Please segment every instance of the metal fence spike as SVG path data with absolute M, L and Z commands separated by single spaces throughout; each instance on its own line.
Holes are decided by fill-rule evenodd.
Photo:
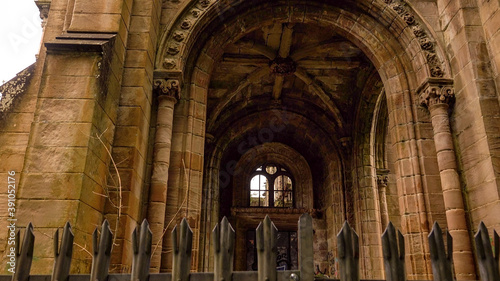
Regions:
M 20 230 L 17 230 L 15 237 L 15 245 L 20 245 Z M 15 248 L 15 254 L 17 258 L 20 254 L 21 250 L 19 246 Z
M 438 223 L 436 221 L 433 226 L 432 230 L 428 236 L 433 275 L 434 281 L 453 281 L 453 273 L 452 252 L 453 244 L 451 235 L 447 231 L 447 243 L 448 251 L 446 251 L 443 239 L 443 233 Z
M 498 240 L 498 235 L 495 236 L 495 231 L 494 234 L 494 241 L 495 255 L 494 257 L 489 235 L 488 230 L 483 222 L 481 221 L 477 232 L 474 238 L 476 246 L 477 254 L 477 259 L 479 266 L 479 270 L 482 281 L 496 281 L 500 280 L 500 275 L 498 261 L 499 256 L 498 253 L 498 249 L 499 245 Z
M 396 231 L 391 221 L 387 227 L 382 236 L 382 245 L 383 251 L 384 265 L 386 276 L 386 281 L 402 281 L 406 280 L 405 273 L 405 268 L 404 257 L 405 253 L 404 244 L 404 237 L 398 229 L 398 239 L 396 236 Z
M 189 277 L 191 265 L 192 243 L 192 238 L 193 234 L 191 229 L 188 224 L 186 219 L 184 218 L 179 226 L 179 229 L 175 226 L 172 232 L 173 253 L 172 262 L 172 281 L 189 281 Z
M 212 232 L 212 240 L 214 248 L 214 281 L 230 280 L 232 279 L 234 252 L 235 236 L 235 232 L 228 220 L 225 216 L 220 223 L 216 225 Z
M 276 266 L 277 252 L 276 243 L 277 229 L 271 219 L 266 215 L 265 219 L 260 223 L 256 230 L 256 241 L 258 268 L 258 281 L 276 281 L 277 277 Z
M 91 276 L 90 280 L 93 281 L 102 280 L 106 280 L 108 276 L 111 255 L 112 241 L 112 235 L 108 221 L 104 219 L 101 229 L 99 244 L 97 238 L 98 234 L 97 227 L 93 234 L 93 254 Z
M 20 236 L 20 231 L 17 232 L 16 239 L 16 259 L 17 263 L 15 272 L 12 277 L 12 281 L 28 281 L 33 258 L 34 243 L 35 237 L 33 231 L 33 227 L 31 221 L 26 228 L 24 235 L 22 246 L 19 244 Z
M 337 238 L 338 251 L 340 271 L 340 281 L 359 281 L 359 237 L 355 231 L 351 227 L 346 220 L 340 232 L 338 233 Z
M 301 281 L 314 281 L 314 263 L 313 232 L 312 217 L 307 213 L 300 216 L 298 223 L 298 239 L 299 261 L 300 277 Z
M 94 256 L 98 254 L 99 250 L 98 239 L 98 231 L 97 227 L 96 227 L 92 235 L 92 244 L 93 254 Z
M 149 272 L 151 256 L 152 238 L 152 233 L 149 227 L 149 225 L 146 219 L 144 219 L 141 225 L 136 227 L 133 233 L 132 237 L 134 253 L 133 258 L 132 264 L 131 279 L 133 281 L 144 281 L 148 280 L 149 276 Z
M 74 235 L 72 231 L 71 226 L 69 222 L 67 222 L 64 227 L 61 242 L 60 249 L 58 246 L 59 228 L 56 232 L 54 236 L 54 257 L 55 255 L 54 263 L 54 267 L 51 280 L 53 281 L 60 280 L 60 281 L 68 279 L 71 263 L 73 248 Z
M 500 256 L 500 238 L 495 229 L 493 233 L 494 237 L 494 246 L 495 250 L 494 255 L 495 253 L 495 258 L 496 264 L 498 264 Z

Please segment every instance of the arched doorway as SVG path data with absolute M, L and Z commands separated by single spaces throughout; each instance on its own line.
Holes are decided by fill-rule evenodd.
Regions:
M 225 1 L 219 2 L 202 1 L 190 3 L 165 35 L 157 62 L 156 77 L 179 75 L 184 81 L 183 90 L 187 96 L 175 114 L 180 125 L 186 119 L 193 123 L 182 124 L 185 131 L 173 136 L 173 140 L 182 144 L 178 154 L 197 153 L 204 156 L 203 181 L 199 185 L 191 216 L 201 223 L 196 227 L 201 239 L 194 249 L 199 251 L 197 263 L 199 268 L 210 269 L 209 231 L 222 215 L 230 215 L 235 203 L 224 199 L 234 197 L 236 177 L 235 168 L 247 150 L 269 143 L 279 143 L 290 147 L 303 157 L 311 169 L 313 210 L 319 210 L 316 234 L 319 238 L 317 264 L 319 272 L 335 277 L 336 235 L 345 218 L 355 225 L 361 237 L 363 277 L 368 278 L 379 278 L 383 275 L 379 237 L 383 228 L 373 163 L 364 160 L 371 155 L 364 146 L 371 142 L 358 138 L 357 130 L 369 131 L 375 103 L 367 103 L 365 97 L 379 97 L 384 86 L 387 103 L 387 117 L 392 123 L 411 131 L 417 114 L 411 93 L 428 78 L 434 75 L 443 76 L 442 67 L 429 59 L 428 53 L 440 54 L 431 41 L 423 47 L 416 36 L 429 37 L 424 24 L 418 21 L 411 8 L 400 3 L 334 3 L 290 1 L 264 2 Z M 412 149 L 409 156 L 397 152 L 396 161 L 399 166 L 408 167 L 412 172 L 404 177 L 420 179 L 419 164 L 405 159 L 419 156 L 419 149 Z M 430 266 L 424 262 L 424 266 L 412 264 L 409 272 L 415 277 L 429 278 Z M 422 229 L 408 238 L 420 241 L 426 236 L 425 223 L 421 223 Z M 393 135 L 394 142 L 402 142 L 416 138 L 411 134 Z M 205 125 L 205 131 L 193 132 L 192 124 L 199 122 Z M 427 256 L 427 249 L 412 249 L 411 253 L 420 256 Z M 404 230 L 411 222 L 408 217 L 402 217 L 401 226 Z M 204 140 L 204 149 L 199 149 L 191 144 Z M 396 177 L 400 177 L 402 170 L 396 171 Z M 423 52 L 422 47 L 433 51 Z M 256 165 L 248 171 L 255 172 Z

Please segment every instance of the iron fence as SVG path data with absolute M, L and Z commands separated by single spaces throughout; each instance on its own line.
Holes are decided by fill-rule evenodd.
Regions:
M 30 275 L 35 239 L 31 223 L 27 226 L 21 247 L 19 243 L 21 236 L 18 230 L 16 237 L 16 270 L 14 275 L 0 275 L 0 281 L 88 281 L 130 281 L 232 281 L 314 281 L 313 240 L 312 218 L 307 213 L 300 217 L 298 224 L 298 270 L 278 271 L 276 267 L 276 239 L 277 229 L 268 216 L 260 223 L 256 230 L 256 240 L 258 271 L 233 271 L 235 232 L 226 217 L 213 229 L 212 240 L 214 256 L 214 272 L 206 273 L 191 273 L 192 231 L 185 219 L 172 231 L 173 254 L 172 273 L 149 273 L 152 243 L 152 234 L 146 219 L 134 230 L 132 237 L 133 253 L 132 270 L 130 274 L 109 274 L 112 240 L 112 234 L 108 222 L 104 221 L 99 235 L 97 229 L 93 234 L 93 255 L 91 273 L 82 275 L 70 275 L 74 236 L 69 223 L 64 226 L 60 246 L 59 242 L 59 229 L 54 236 L 54 264 L 52 275 Z M 382 236 L 382 247 L 386 281 L 406 281 L 404 238 L 400 231 L 396 230 L 390 222 Z M 453 240 L 450 234 L 446 233 L 446 248 L 443 232 L 436 222 L 428 238 L 434 281 L 454 281 L 452 254 Z M 475 240 L 479 272 L 483 281 L 500 281 L 499 262 L 499 254 L 500 246 L 498 234 L 494 230 L 493 239 L 493 248 L 486 226 L 481 222 Z M 346 222 L 337 236 L 338 255 L 341 281 L 359 281 L 359 248 L 358 235 Z M 315 279 L 327 281 L 336 279 Z

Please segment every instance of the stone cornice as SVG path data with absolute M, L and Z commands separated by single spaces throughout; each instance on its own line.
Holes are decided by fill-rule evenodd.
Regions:
M 168 97 L 173 98 L 177 101 L 180 100 L 180 92 L 179 81 L 177 80 L 172 79 L 166 80 L 168 79 L 155 79 L 153 83 L 153 90 L 158 97 Z
M 113 45 L 116 34 L 94 33 L 65 33 L 56 37 L 56 39 L 45 43 L 48 52 L 105 52 Z
M 453 100 L 455 96 L 454 93 L 453 80 L 447 79 L 429 79 L 417 90 L 419 94 L 419 101 L 422 106 L 429 108 L 434 105 L 439 104 L 450 104 Z

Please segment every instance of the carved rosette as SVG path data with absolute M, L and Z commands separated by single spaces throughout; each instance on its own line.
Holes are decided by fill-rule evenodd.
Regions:
M 180 43 L 184 41 L 190 31 L 202 15 L 214 1 L 212 0 L 199 0 L 192 5 L 188 10 L 176 23 L 171 33 L 166 40 L 167 46 L 164 59 L 161 65 L 164 68 L 170 70 L 178 67 L 175 62 L 179 60 L 179 54 L 181 50 L 186 45 Z
M 155 79 L 154 82 L 153 89 L 155 93 L 159 98 L 168 97 L 172 98 L 176 101 L 180 100 L 180 92 L 179 81 L 177 80 Z
M 439 104 L 450 104 L 455 98 L 453 86 L 449 83 L 427 83 L 420 95 L 420 104 L 428 108 L 434 105 Z

